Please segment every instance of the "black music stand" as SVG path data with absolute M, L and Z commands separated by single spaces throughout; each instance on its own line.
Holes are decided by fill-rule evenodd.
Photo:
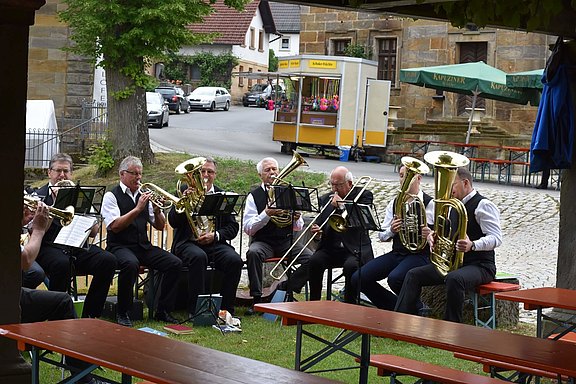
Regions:
M 346 228 L 361 228 L 359 244 L 361 244 L 362 237 L 362 233 L 369 230 L 376 231 L 382 231 L 378 217 L 377 212 L 373 203 L 367 204 L 359 203 L 355 201 L 343 201 L 344 209 L 347 213 L 346 220 Z M 360 245 L 358 257 L 358 274 L 357 301 L 359 305 L 361 301 L 361 276 L 362 260 L 361 247 Z
M 195 216 L 214 216 L 233 215 L 237 214 L 236 207 L 242 196 L 244 198 L 247 196 L 234 193 L 224 192 L 218 192 L 205 195 L 203 202 L 193 209 Z M 215 301 L 212 293 L 212 289 L 209 289 L 208 297 L 203 297 L 204 301 L 200 306 L 197 304 L 195 313 L 178 324 L 182 324 L 193 320 L 207 313 L 214 319 L 214 324 L 219 325 L 217 320 L 221 320 L 224 324 L 226 321 L 219 316 L 219 306 Z M 210 265 L 212 269 L 208 285 L 212 287 L 212 280 L 214 269 L 214 264 L 212 261 Z M 219 326 L 222 335 L 225 335 L 224 330 Z
M 291 217 L 292 218 L 291 223 L 294 223 L 294 213 L 297 211 L 312 212 L 319 213 L 318 200 L 318 192 L 317 188 L 309 188 L 304 186 L 300 187 L 290 184 L 286 185 L 273 185 L 275 199 L 272 205 L 276 208 L 290 211 Z M 286 272 L 287 280 L 287 294 L 284 301 L 294 301 L 293 292 L 289 289 L 290 279 L 292 269 Z M 290 232 L 290 248 L 292 247 L 294 238 L 293 231 L 292 229 Z M 314 205 L 313 200 L 316 202 Z

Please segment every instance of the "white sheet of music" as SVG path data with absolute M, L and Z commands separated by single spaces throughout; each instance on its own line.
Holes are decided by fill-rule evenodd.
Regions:
M 83 246 L 89 235 L 92 228 L 97 222 L 96 218 L 88 216 L 75 215 L 72 221 L 69 225 L 63 226 L 54 241 L 54 243 L 79 248 Z

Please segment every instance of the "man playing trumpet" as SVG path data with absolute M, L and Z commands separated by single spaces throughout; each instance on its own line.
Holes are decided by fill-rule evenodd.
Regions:
M 405 202 L 410 205 L 423 204 L 425 208 L 426 221 L 422 220 L 424 218 L 417 217 L 415 222 L 423 222 L 428 224 L 421 227 L 413 228 L 408 228 L 411 224 L 404 222 L 403 218 L 398 216 L 395 210 L 397 200 L 402 198 L 402 192 L 387 205 L 385 218 L 383 224 L 384 231 L 379 233 L 379 241 L 392 241 L 392 250 L 385 254 L 370 261 L 352 276 L 352 285 L 356 287 L 360 286 L 361 290 L 375 306 L 381 309 L 394 310 L 396 304 L 397 296 L 400 292 L 406 273 L 413 268 L 428 264 L 430 251 L 425 241 L 431 230 L 430 228 L 434 218 L 434 202 L 431 196 L 423 192 L 420 188 L 422 174 L 418 173 L 414 175 L 406 192 L 407 196 L 414 196 Z M 402 241 L 401 231 L 419 231 L 414 235 L 423 239 L 423 245 L 419 248 L 408 246 Z M 407 176 L 407 168 L 404 164 L 399 170 L 400 184 L 403 184 Z M 383 287 L 378 282 L 386 278 L 390 290 Z M 417 206 L 413 215 L 421 215 Z M 418 307 L 423 307 L 420 302 Z
M 410 270 L 406 275 L 397 303 L 395 310 L 403 313 L 417 314 L 417 307 L 423 286 L 428 286 L 445 284 L 447 293 L 444 320 L 456 322 L 462 322 L 462 313 L 466 291 L 473 291 L 476 286 L 487 283 L 493 280 L 496 274 L 495 255 L 494 249 L 502 244 L 502 237 L 500 223 L 500 213 L 494 203 L 478 193 L 473 187 L 471 174 L 466 167 L 459 167 L 452 185 L 452 197 L 458 199 L 463 203 L 467 213 L 468 223 L 465 238 L 457 240 L 454 245 L 456 251 L 464 252 L 463 265 L 459 268 L 449 272 L 444 276 L 439 272 L 434 264 L 430 264 Z M 432 250 L 437 234 L 432 231 L 427 239 Z

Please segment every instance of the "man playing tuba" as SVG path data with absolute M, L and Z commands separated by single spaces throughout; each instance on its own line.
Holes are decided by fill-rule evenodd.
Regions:
M 261 160 L 257 165 L 257 170 L 262 183 L 251 191 L 246 200 L 243 221 L 243 231 L 252 238 L 246 254 L 250 292 L 254 304 L 260 303 L 262 295 L 263 261 L 275 256 L 280 257 L 288 251 L 292 242 L 292 231 L 301 231 L 304 223 L 300 212 L 294 212 L 292 221 L 289 226 L 277 225 L 272 218 L 283 214 L 282 210 L 270 207 L 269 194 L 268 190 L 278 176 L 278 163 L 276 159 L 268 157 Z M 289 278 L 290 282 L 288 289 L 299 292 L 306 283 L 307 279 L 307 262 L 312 252 L 304 248 L 299 243 L 292 247 L 291 256 L 301 254 L 298 259 L 300 266 Z M 245 313 L 249 315 L 254 314 L 253 306 Z
M 389 202 L 386 208 L 386 214 L 383 224 L 383 231 L 379 233 L 380 241 L 392 241 L 392 250 L 385 254 L 370 261 L 352 276 L 352 285 L 360 288 L 375 306 L 381 309 L 394 310 L 406 273 L 413 268 L 429 264 L 430 248 L 424 242 L 423 246 L 415 249 L 405 243 L 400 235 L 400 231 L 417 232 L 403 237 L 426 239 L 431 231 L 434 215 L 434 202 L 432 197 L 422 191 L 420 185 L 422 177 L 422 173 L 413 173 L 409 176 L 407 166 L 403 164 L 399 170 L 400 185 L 403 185 L 406 181 L 408 185 L 406 191 L 401 191 L 396 198 Z M 405 204 L 401 205 L 402 215 L 394 211 L 398 200 L 404 197 Z M 389 290 L 382 286 L 379 281 L 387 278 Z M 420 217 L 423 210 L 425 214 L 425 218 Z M 426 169 L 426 174 L 428 167 L 422 163 Z M 420 302 L 418 308 L 423 306 Z M 422 223 L 423 225 L 412 225 Z M 411 180 L 406 179 L 411 176 Z
M 445 277 L 438 271 L 435 265 L 431 264 L 410 270 L 406 275 L 396 306 L 396 311 L 413 314 L 417 314 L 417 307 L 423 286 L 445 284 L 447 293 L 444 320 L 456 322 L 462 322 L 462 315 L 465 293 L 474 290 L 476 286 L 487 283 L 493 280 L 496 274 L 495 255 L 494 249 L 502 244 L 502 237 L 500 223 L 500 213 L 494 203 L 478 193 L 473 187 L 471 174 L 466 167 L 459 167 L 452 185 L 452 197 L 461 201 L 464 205 L 468 218 L 468 223 L 465 238 L 457 240 L 454 245 L 455 251 L 465 252 L 462 266 L 455 270 L 448 272 Z M 427 238 L 432 248 L 437 235 L 433 231 Z

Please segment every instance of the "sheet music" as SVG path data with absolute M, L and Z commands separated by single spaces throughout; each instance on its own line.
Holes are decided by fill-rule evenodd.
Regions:
M 96 218 L 88 216 L 75 215 L 72 221 L 69 225 L 63 226 L 54 241 L 54 243 L 78 248 L 82 248 L 90 234 L 92 228 L 97 222 Z

